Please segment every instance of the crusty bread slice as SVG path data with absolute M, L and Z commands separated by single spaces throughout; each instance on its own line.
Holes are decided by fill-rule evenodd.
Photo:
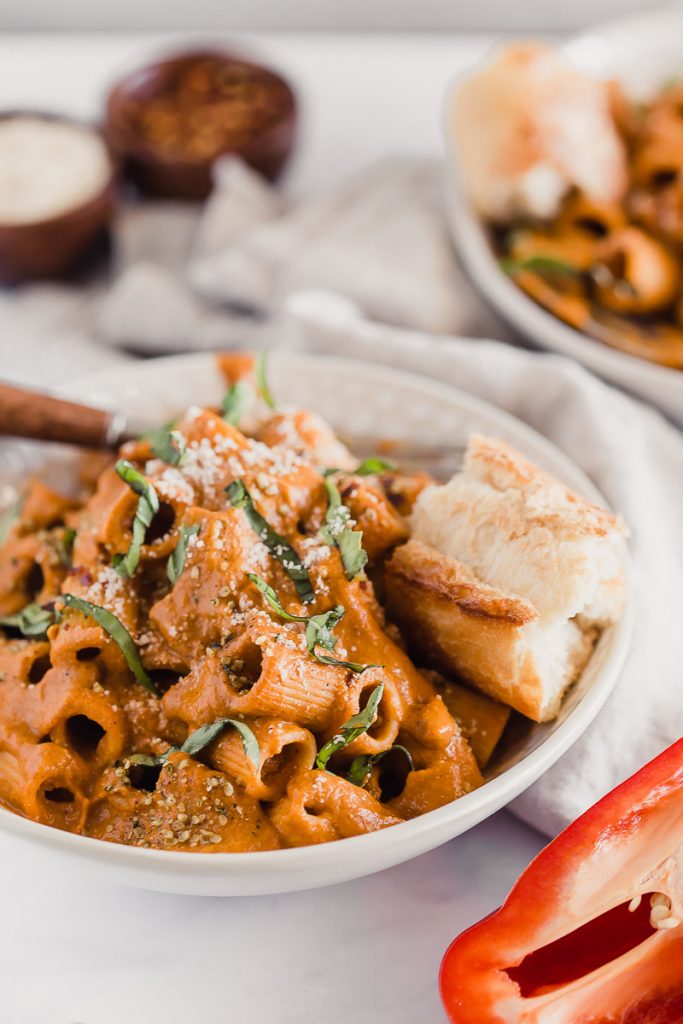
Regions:
M 478 214 L 503 224 L 519 216 L 544 219 L 554 217 L 564 196 L 572 186 L 598 202 L 615 203 L 622 197 L 627 185 L 626 154 L 611 113 L 608 84 L 581 72 L 558 50 L 540 41 L 508 44 L 497 51 L 484 67 L 468 77 L 457 87 L 448 116 L 447 134 L 452 143 L 468 194 Z
M 530 463 L 502 441 L 476 436 L 470 439 L 464 467 L 447 485 L 428 487 L 419 497 L 412 515 L 412 541 L 397 550 L 387 567 L 387 592 L 390 611 L 425 659 L 445 672 L 457 672 L 490 694 L 539 722 L 556 716 L 565 690 L 575 680 L 587 662 L 600 629 L 619 618 L 624 602 L 623 560 L 626 528 L 620 519 L 574 494 L 558 481 Z
M 425 662 L 448 674 L 456 673 L 485 692 L 537 721 L 549 720 L 557 714 L 563 692 L 585 665 L 592 648 L 592 635 L 570 622 L 553 627 L 544 627 L 532 605 L 522 598 L 511 597 L 477 579 L 468 566 L 416 540 L 411 540 L 396 550 L 386 567 L 387 606 L 390 616 L 399 624 L 411 647 Z

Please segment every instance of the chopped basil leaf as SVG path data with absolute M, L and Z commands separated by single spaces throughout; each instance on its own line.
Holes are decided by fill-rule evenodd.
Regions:
M 249 407 L 253 399 L 253 391 L 249 384 L 243 380 L 239 380 L 231 386 L 222 401 L 221 406 L 222 415 L 225 421 L 234 426 L 238 426 L 242 417 Z
M 565 261 L 549 256 L 538 255 L 519 259 L 510 257 L 500 260 L 499 265 L 505 273 L 511 275 L 520 270 L 527 270 L 542 273 L 554 273 L 573 276 L 578 276 L 582 273 L 579 268 Z
M 363 460 L 352 472 L 356 475 L 365 476 L 378 474 L 387 471 L 395 471 L 398 467 L 396 461 L 376 456 L 372 456 Z
M 191 526 L 181 526 L 179 533 L 179 538 L 176 547 L 169 557 L 167 564 L 167 577 L 173 585 L 178 580 L 183 570 L 185 562 L 188 543 L 191 537 L 197 535 L 200 528 L 198 523 Z
M 175 430 L 169 430 L 167 426 L 149 435 L 153 454 L 162 461 L 173 466 L 181 466 L 186 458 L 186 441 L 182 434 Z
M 337 659 L 331 656 L 314 653 L 316 660 L 323 664 L 346 668 L 356 673 L 361 674 L 371 668 L 379 668 L 384 667 L 378 664 L 363 664 Z
M 102 607 L 71 594 L 66 594 L 63 599 L 66 606 L 80 611 L 85 615 L 94 619 L 108 634 L 120 648 L 129 667 L 138 681 L 143 687 L 156 696 L 162 696 L 159 690 L 144 668 L 138 651 L 128 631 L 114 614 Z
M 388 471 L 394 471 L 398 469 L 398 464 L 393 460 L 383 458 L 379 456 L 370 456 L 362 461 L 352 470 L 334 466 L 326 468 L 322 470 L 322 476 L 327 477 L 339 473 L 362 476 L 374 475 Z
M 260 751 L 258 742 L 252 730 L 241 720 L 229 718 L 220 718 L 213 722 L 205 724 L 190 734 L 186 740 L 180 748 L 180 752 L 193 756 L 200 752 L 218 737 L 221 732 L 228 726 L 232 726 L 240 733 L 245 753 L 257 770 L 260 764 Z
M 337 605 L 328 612 L 312 616 L 308 620 L 305 633 L 305 637 L 308 650 L 317 657 L 314 649 L 317 644 L 330 652 L 336 647 L 337 639 L 331 632 L 345 614 L 344 606 Z
M 276 408 L 276 403 L 267 382 L 266 369 L 266 352 L 262 351 L 257 355 L 254 368 L 257 388 L 259 395 L 270 408 Z
M 362 531 L 355 530 L 349 525 L 350 513 L 347 507 L 342 503 L 339 490 L 332 480 L 326 478 L 325 485 L 329 499 L 329 503 L 324 526 L 321 531 L 321 535 L 327 543 L 338 547 L 346 575 L 349 580 L 355 579 L 363 570 L 368 561 L 367 555 L 362 546 Z
M 282 618 L 289 621 L 306 623 L 305 638 L 308 651 L 319 663 L 346 668 L 359 674 L 370 668 L 383 667 L 375 664 L 366 665 L 345 661 L 330 656 L 318 654 L 315 646 L 320 646 L 329 651 L 333 650 L 337 642 L 331 631 L 345 613 L 343 606 L 339 605 L 327 612 L 312 616 L 300 616 L 289 613 L 281 605 L 274 590 L 261 577 L 254 573 L 247 573 L 248 577 L 264 595 L 271 608 Z
M 372 692 L 364 709 L 346 721 L 341 727 L 339 732 L 321 748 L 316 757 L 315 767 L 319 769 L 325 769 L 332 755 L 347 746 L 360 736 L 367 732 L 376 720 L 379 706 L 384 690 L 384 683 L 379 683 Z
M 119 554 L 114 555 L 112 562 L 114 568 L 123 578 L 129 578 L 133 576 L 138 565 L 141 548 L 144 543 L 147 530 L 159 508 L 159 501 L 156 491 L 149 481 L 129 462 L 125 460 L 120 460 L 115 464 L 115 469 L 120 478 L 139 496 L 139 500 L 133 522 L 131 543 L 128 551 L 125 555 Z
M 184 753 L 193 757 L 197 755 L 214 741 L 227 726 L 231 725 L 240 733 L 245 753 L 256 769 L 260 767 L 260 750 L 258 742 L 251 728 L 240 720 L 228 718 L 219 718 L 213 722 L 204 724 L 190 734 L 181 746 L 172 746 L 162 754 L 156 755 L 133 754 L 127 759 L 131 764 L 146 767 L 157 767 L 163 765 L 172 753 Z
M 362 546 L 362 532 L 348 527 L 338 538 L 337 543 L 348 580 L 353 580 L 362 573 L 368 561 L 368 557 Z
M 24 496 L 19 496 L 0 516 L 0 546 L 4 545 L 14 521 L 18 518 L 22 508 L 24 500 Z
M 348 508 L 342 504 L 342 500 L 339 490 L 333 481 L 326 479 L 325 486 L 328 496 L 329 503 L 326 518 L 327 528 L 330 534 L 334 534 L 343 530 L 350 516 Z
M 360 787 L 364 787 L 369 779 L 372 767 L 393 751 L 400 751 L 405 757 L 408 763 L 408 771 L 414 770 L 414 766 L 412 756 L 408 750 L 403 746 L 399 744 L 395 744 L 390 748 L 377 754 L 371 755 L 360 755 L 352 760 L 347 776 L 347 780 Z
M 46 639 L 47 630 L 57 619 L 52 605 L 44 607 L 37 603 L 33 602 L 24 607 L 21 612 L 0 618 L 0 625 L 6 628 L 18 630 L 24 637 L 34 639 Z
M 300 616 L 289 613 L 282 607 L 275 591 L 262 577 L 255 573 L 247 573 L 248 578 L 253 582 L 264 596 L 271 607 L 280 617 L 288 621 L 303 622 L 308 622 L 309 616 Z
M 298 594 L 305 603 L 315 600 L 311 582 L 302 560 L 293 548 L 276 532 L 256 509 L 249 493 L 242 480 L 235 480 L 226 488 L 226 492 L 233 507 L 244 511 L 251 526 L 261 541 L 281 564 L 294 583 Z
M 58 555 L 61 563 L 69 569 L 72 565 L 72 557 L 73 547 L 76 536 L 76 530 L 72 528 L 66 528 L 60 539 L 58 551 Z

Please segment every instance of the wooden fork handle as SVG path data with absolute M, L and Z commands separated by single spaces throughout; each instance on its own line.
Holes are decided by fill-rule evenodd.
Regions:
M 92 408 L 0 382 L 0 435 L 59 442 L 93 448 L 110 448 L 120 441 L 124 426 L 122 417 L 104 410 Z

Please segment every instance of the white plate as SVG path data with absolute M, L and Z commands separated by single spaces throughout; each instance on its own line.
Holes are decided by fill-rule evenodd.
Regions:
M 517 796 L 551 766 L 587 728 L 613 688 L 628 647 L 632 617 L 631 601 L 621 622 L 604 633 L 579 683 L 572 689 L 557 721 L 543 726 L 529 724 L 505 749 L 483 787 L 451 804 L 416 819 L 382 831 L 320 846 L 245 854 L 193 854 L 127 847 L 54 830 L 0 809 L 0 829 L 42 846 L 48 856 L 63 858 L 77 868 L 90 869 L 117 881 L 157 890 L 189 894 L 244 895 L 284 892 L 336 883 L 387 868 L 433 848 L 477 824 Z M 501 436 L 584 495 L 605 502 L 584 474 L 545 439 L 503 412 L 453 388 L 405 372 L 329 357 L 273 352 L 269 366 L 270 384 L 279 401 L 304 405 L 323 413 L 333 424 L 362 433 L 462 443 L 473 429 Z M 149 417 L 150 425 L 165 421 L 189 404 L 218 402 L 224 390 L 213 356 L 204 354 L 164 359 L 118 367 L 84 378 L 61 389 L 68 397 Z M 6 442 L 0 446 L 0 490 L 16 474 L 20 461 L 26 465 L 26 447 Z
M 448 129 L 448 118 L 454 92 L 460 83 L 457 79 L 451 86 L 446 98 L 444 127 L 448 152 L 447 188 L 447 213 L 452 237 L 459 257 L 468 275 L 483 298 L 500 317 L 526 338 L 539 346 L 552 349 L 577 360 L 598 374 L 656 405 L 679 423 L 683 423 L 683 372 L 663 367 L 618 351 L 573 329 L 536 304 L 502 272 L 489 244 L 486 230 L 467 199 L 457 165 L 457 154 Z M 598 77 L 620 79 L 634 98 L 644 99 L 672 75 L 683 76 L 683 10 L 671 8 L 605 24 L 570 40 L 563 48 L 579 68 Z

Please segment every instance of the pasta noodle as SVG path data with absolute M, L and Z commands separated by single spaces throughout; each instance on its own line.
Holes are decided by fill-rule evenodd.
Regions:
M 30 483 L 0 550 L 0 802 L 35 821 L 113 842 L 192 852 L 258 851 L 328 841 L 384 828 L 448 802 L 481 784 L 483 778 L 468 742 L 438 692 L 451 685 L 417 668 L 379 600 L 384 559 L 408 537 L 407 517 L 428 476 L 407 477 L 378 463 L 364 469 L 318 416 L 303 410 L 272 409 L 256 394 L 264 383 L 245 356 L 221 360 L 227 380 L 255 397 L 237 427 L 214 409 L 191 408 L 168 430 L 123 445 L 120 462 L 87 459 L 79 500 L 62 499 L 40 482 Z M 465 700 L 469 733 L 475 734 L 477 714 L 490 723 L 490 707 Z M 237 419 L 230 395 L 223 408 Z
M 271 813 L 272 821 L 288 845 L 296 846 L 327 842 L 372 831 L 399 823 L 402 819 L 394 815 L 367 792 L 341 778 L 322 771 L 306 771 L 297 775 L 289 785 L 286 796 L 276 804 Z
M 260 762 L 257 768 L 247 757 L 239 735 L 234 732 L 229 732 L 214 743 L 210 758 L 211 764 L 231 777 L 249 795 L 263 801 L 272 802 L 281 797 L 293 775 L 309 768 L 315 760 L 317 749 L 315 737 L 311 732 L 291 722 L 265 718 L 252 719 L 250 725 L 259 745 L 260 753 Z
M 515 221 L 504 229 L 494 231 L 494 241 L 505 267 L 517 284 L 538 303 L 575 328 L 628 353 L 668 367 L 683 369 L 683 303 L 681 299 L 683 224 L 683 87 L 679 81 L 667 85 L 644 106 L 630 103 L 614 82 L 611 89 L 614 123 L 624 142 L 628 174 L 627 188 L 620 202 L 599 204 L 576 190 L 569 193 L 557 215 L 545 222 Z

